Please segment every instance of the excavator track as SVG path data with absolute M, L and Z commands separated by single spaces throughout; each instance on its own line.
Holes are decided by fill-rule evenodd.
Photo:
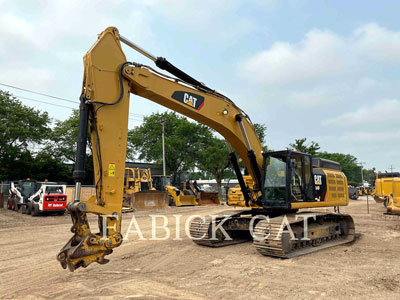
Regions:
M 259 253 L 263 255 L 284 258 L 291 258 L 318 251 L 323 249 L 350 242 L 354 240 L 355 230 L 354 221 L 350 215 L 335 213 L 311 212 L 304 212 L 300 213 L 295 213 L 284 215 L 266 220 L 262 220 L 255 225 L 253 243 Z M 304 239 L 304 215 L 316 215 L 316 220 L 308 218 L 308 239 Z M 292 240 L 292 236 L 287 232 L 288 225 L 282 227 L 282 223 L 289 224 L 296 240 Z M 283 220 L 286 216 L 287 220 Z
M 222 212 L 217 215 L 210 215 L 202 217 L 197 217 L 192 220 L 190 224 L 190 234 L 192 238 L 193 242 L 199 245 L 211 247 L 220 247 L 246 242 L 251 240 L 251 236 L 237 234 L 230 232 L 229 233 L 229 229 L 225 228 L 231 238 L 232 239 L 225 239 L 223 234 L 221 234 L 217 231 L 216 236 L 213 240 L 212 233 L 212 228 L 220 222 L 226 219 L 230 221 L 235 220 L 244 220 L 244 223 L 248 223 L 252 217 L 246 218 L 242 218 L 241 215 L 250 211 L 246 210 L 230 210 Z M 227 224 L 230 228 L 229 224 Z

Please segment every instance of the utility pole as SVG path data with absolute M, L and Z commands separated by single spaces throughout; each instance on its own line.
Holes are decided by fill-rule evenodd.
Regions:
M 162 129 L 162 147 L 163 163 L 163 176 L 166 176 L 166 169 L 165 152 L 165 122 L 167 121 L 163 120 L 161 121 Z
M 362 183 L 362 187 L 364 190 L 364 186 L 363 171 L 363 165 L 366 163 L 364 162 L 360 162 L 356 164 L 360 165 L 361 169 L 361 175 Z M 367 210 L 368 214 L 370 213 L 369 206 L 369 196 L 367 192 Z
M 359 162 L 356 164 L 360 165 L 361 169 L 361 176 L 362 182 L 362 186 L 364 186 L 363 171 L 363 164 L 364 166 L 365 162 Z
M 392 174 L 394 168 L 393 167 L 391 164 L 389 168 L 391 171 Z

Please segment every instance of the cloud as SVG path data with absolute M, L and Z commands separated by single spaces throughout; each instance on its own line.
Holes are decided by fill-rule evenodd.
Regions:
M 317 81 L 335 79 L 345 76 L 353 75 L 368 68 L 377 63 L 386 64 L 400 64 L 400 32 L 391 31 L 374 23 L 370 23 L 356 29 L 347 37 L 339 35 L 331 31 L 315 29 L 308 32 L 300 42 L 292 43 L 277 41 L 267 49 L 257 53 L 245 59 L 240 65 L 245 67 L 245 73 L 246 79 L 250 74 L 255 82 L 270 85 L 284 85 Z
M 391 31 L 375 23 L 371 23 L 360 27 L 354 31 L 352 37 L 351 36 L 349 46 L 352 46 L 356 48 L 356 53 L 360 56 L 364 63 L 372 62 L 373 63 L 400 64 L 400 32 Z
M 247 6 L 253 4 L 265 10 L 272 6 L 274 1 L 266 1 L 254 0 L 250 1 L 238 0 L 221 0 L 217 1 L 211 0 L 196 1 L 164 0 L 148 0 L 143 4 L 150 8 L 152 12 L 164 20 L 170 27 L 173 23 L 178 29 L 178 31 L 187 32 L 191 35 L 201 35 L 200 39 L 204 42 L 207 41 L 223 41 L 231 43 L 236 40 L 244 37 L 258 28 L 253 19 L 245 16 L 241 12 L 243 6 Z
M 323 126 L 324 125 L 346 127 L 352 126 L 353 127 L 359 125 L 371 127 L 377 127 L 377 125 L 383 124 L 386 126 L 390 125 L 391 122 L 394 121 L 400 125 L 399 114 L 400 116 L 400 101 L 396 99 L 384 99 L 370 106 L 361 107 L 355 111 L 345 113 L 336 117 L 322 121 Z
M 327 105 L 343 101 L 345 95 L 349 93 L 351 89 L 349 85 L 341 83 L 337 84 L 317 86 L 307 90 L 300 90 L 292 91 L 288 92 L 287 99 L 288 104 L 294 107 L 299 108 L 304 108 L 306 109 L 311 107 L 315 108 L 321 105 Z
M 345 142 L 355 143 L 353 142 L 361 143 L 365 143 L 369 144 L 374 143 L 388 142 L 392 141 L 396 141 L 400 139 L 400 130 L 396 130 L 392 131 L 388 127 L 388 131 L 374 132 L 358 131 L 347 133 L 341 136 L 340 139 L 341 140 Z

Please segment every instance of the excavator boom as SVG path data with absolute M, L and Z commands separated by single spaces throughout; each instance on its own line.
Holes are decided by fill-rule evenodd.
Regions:
M 106 263 L 105 256 L 122 243 L 122 236 L 120 232 L 124 173 L 127 142 L 129 102 L 130 93 L 144 97 L 211 127 L 221 134 L 237 152 L 256 181 L 260 178 L 260 171 L 262 163 L 262 148 L 249 117 L 229 99 L 207 87 L 169 63 L 165 58 L 155 57 L 120 35 L 116 27 L 109 27 L 99 35 L 98 39 L 84 57 L 84 72 L 80 108 L 80 115 L 75 170 L 73 176 L 76 183 L 74 199 L 68 206 L 73 224 L 71 230 L 74 235 L 66 245 L 62 248 L 57 257 L 63 267 L 67 267 L 72 271 L 81 266 L 86 268 L 91 262 Z M 84 166 L 88 128 L 90 130 L 95 174 L 96 194 L 86 201 L 80 200 L 81 183 L 85 175 Z M 169 72 L 179 78 L 162 75 L 150 67 L 127 61 L 121 47 L 121 41 L 153 60 L 157 66 Z M 87 218 L 88 213 L 96 214 L 99 219 L 99 233 L 92 233 Z M 239 169 L 235 154 L 231 152 L 231 158 Z M 252 195 L 246 192 L 248 203 Z

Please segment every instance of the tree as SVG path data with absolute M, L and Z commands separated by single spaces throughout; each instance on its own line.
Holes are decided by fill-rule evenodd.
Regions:
M 54 156 L 59 158 L 65 161 L 75 162 L 75 158 L 76 144 L 78 134 L 79 114 L 79 110 L 73 110 L 71 116 L 67 119 L 63 121 L 56 121 L 55 127 L 53 129 L 51 135 L 51 143 L 46 147 Z
M 263 147 L 263 151 L 265 152 L 272 151 L 272 149 L 268 148 L 269 147 L 265 144 L 266 142 L 266 134 L 267 126 L 264 124 L 259 123 L 255 123 L 253 124 L 257 135 Z
M 258 123 L 254 123 L 254 128 L 259 139 L 262 145 L 263 144 L 264 146 L 265 141 L 267 126 L 264 124 Z
M 162 164 L 162 127 L 161 122 L 165 120 L 165 141 L 166 163 L 166 169 L 168 174 L 183 170 L 189 170 L 194 168 L 196 164 L 198 151 L 205 148 L 212 136 L 211 130 L 206 126 L 193 122 L 188 121 L 185 117 L 179 116 L 174 112 L 166 112 L 162 113 L 156 113 L 144 118 L 144 123 L 128 132 L 128 146 L 127 157 L 130 159 L 136 159 L 152 161 L 161 166 Z
M 28 106 L 23 105 L 18 99 L 7 92 L 0 90 L 0 180 L 11 179 L 25 177 L 24 167 L 20 170 L 15 166 L 22 162 L 29 163 L 26 157 L 31 157 L 29 147 L 36 143 L 40 143 L 48 137 L 50 132 L 49 124 L 50 120 L 48 114 L 40 111 Z
M 310 144 L 306 145 L 307 138 L 302 138 L 300 139 L 296 139 L 294 143 L 289 144 L 289 145 L 293 150 L 297 150 L 301 152 L 308 153 L 312 155 L 315 155 L 318 151 L 320 148 L 319 144 L 313 141 L 312 140 Z
M 50 154 L 43 151 L 38 153 L 32 161 L 30 173 L 29 177 L 38 179 L 39 180 L 44 180 L 46 179 L 50 181 L 61 182 L 72 183 L 72 176 L 71 178 L 72 171 L 71 166 L 67 165 L 60 160 L 54 157 Z
M 370 185 L 374 185 L 374 184 L 376 177 L 376 170 L 375 168 L 369 169 L 364 169 L 363 167 L 363 176 L 364 180 L 368 182 Z
M 197 157 L 197 167 L 201 170 L 212 174 L 215 179 L 220 191 L 223 177 L 229 172 L 226 172 L 230 164 L 228 155 L 229 153 L 224 140 L 213 137 L 208 141 L 208 145 L 203 149 L 199 150 Z
M 50 139 L 43 151 L 55 159 L 55 161 L 66 163 L 75 163 L 76 147 L 76 143 L 78 135 L 79 121 L 79 110 L 73 110 L 71 116 L 67 119 L 63 121 L 57 121 L 50 135 Z M 88 149 L 85 162 L 85 175 L 84 184 L 93 184 L 94 171 L 93 170 L 93 159 L 91 151 L 91 144 L 90 133 L 88 130 L 88 139 L 87 141 Z M 68 175 L 69 176 L 63 177 L 61 181 L 66 181 L 70 183 L 72 179 L 72 169 Z

